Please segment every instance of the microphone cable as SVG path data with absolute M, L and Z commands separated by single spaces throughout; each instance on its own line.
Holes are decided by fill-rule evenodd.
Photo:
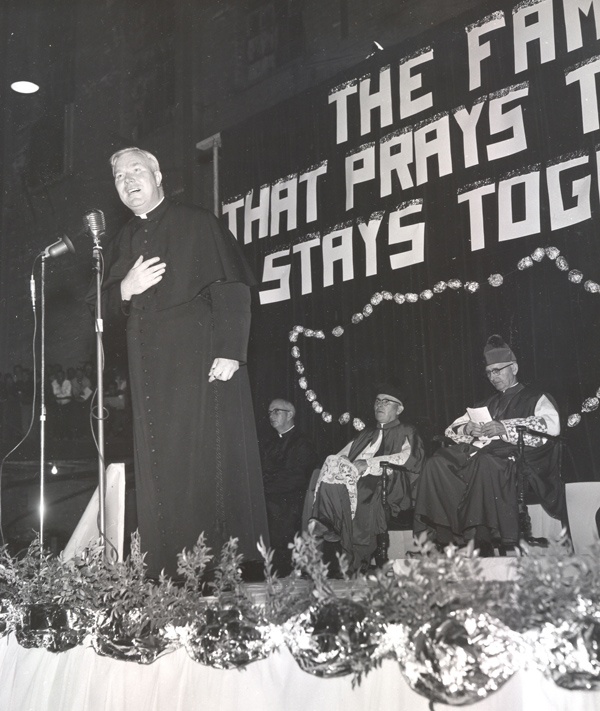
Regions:
M 2 480 L 4 464 L 9 457 L 20 448 L 23 443 L 27 440 L 33 429 L 35 418 L 37 395 L 37 363 L 36 344 L 38 327 L 38 323 L 36 305 L 35 279 L 34 275 L 35 265 L 41 254 L 38 254 L 34 260 L 30 277 L 30 288 L 34 323 L 32 341 L 33 371 L 32 375 L 33 381 L 32 412 L 28 429 L 19 442 L 6 454 L 2 458 L 0 462 L 0 539 L 3 546 L 6 545 L 4 534 L 2 512 Z M 42 382 L 41 387 L 45 387 Z

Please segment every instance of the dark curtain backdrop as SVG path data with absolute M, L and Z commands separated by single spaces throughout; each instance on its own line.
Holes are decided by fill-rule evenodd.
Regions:
M 312 293 L 301 295 L 299 254 L 291 255 L 291 299 L 255 306 L 251 351 L 251 368 L 257 413 L 264 414 L 272 397 L 287 397 L 297 404 L 299 424 L 314 440 L 321 456 L 339 448 L 355 434 L 352 425 L 340 425 L 336 419 L 345 411 L 370 422 L 374 382 L 391 377 L 401 382 L 406 392 L 406 419 L 418 422 L 427 437 L 441 432 L 459 413 L 491 392 L 483 368 L 482 349 L 489 334 L 500 333 L 517 352 L 522 381 L 536 383 L 556 396 L 564 416 L 581 410 L 582 400 L 595 394 L 600 385 L 598 321 L 600 298 L 572 281 L 547 258 L 520 272 L 516 264 L 539 247 L 556 246 L 572 268 L 582 270 L 585 279 L 600 281 L 598 175 L 595 155 L 598 131 L 583 133 L 578 85 L 566 85 L 564 72 L 600 53 L 593 17 L 581 17 L 583 48 L 567 52 L 562 3 L 554 3 L 555 60 L 542 62 L 537 41 L 529 44 L 527 70 L 515 74 L 513 55 L 513 2 L 490 3 L 488 12 L 503 10 L 506 27 L 483 37 L 491 42 L 492 56 L 482 62 L 482 87 L 469 92 L 465 27 L 486 17 L 485 11 L 462 17 L 399 46 L 379 52 L 344 74 L 261 113 L 223 133 L 222 164 L 224 204 L 253 191 L 256 205 L 259 188 L 327 160 L 327 173 L 318 180 L 318 220 L 307 225 L 300 209 L 297 228 L 274 235 L 254 240 L 243 247 L 261 281 L 266 256 L 302 241 L 311 233 L 327 234 L 337 225 L 384 212 L 378 239 L 378 274 L 365 277 L 365 251 L 356 224 L 353 237 L 354 278 L 344 282 L 340 263 L 334 266 L 334 285 L 323 287 L 321 247 L 312 250 Z M 351 151 L 396 131 L 410 128 L 447 113 L 451 124 L 452 172 L 440 177 L 436 159 L 428 160 L 429 181 L 404 191 L 395 178 L 391 196 L 380 197 L 378 179 L 355 187 L 355 207 L 346 211 L 345 159 Z M 381 68 L 390 65 L 394 124 L 380 128 L 377 109 L 372 115 L 372 132 L 360 136 L 357 93 L 348 100 L 348 141 L 336 144 L 335 108 L 327 100 L 333 88 L 371 75 L 371 92 L 377 90 Z M 498 182 L 536 169 L 540 171 L 540 231 L 517 239 L 498 241 Z M 545 176 L 548 165 L 575 155 L 588 157 L 587 162 L 564 172 L 562 194 L 565 208 L 577 204 L 572 192 L 573 180 L 591 176 L 591 218 L 552 232 Z M 528 95 L 503 109 L 521 108 L 527 140 L 526 150 L 491 161 L 486 158 L 486 146 L 510 137 L 512 131 L 491 135 L 488 117 L 489 97 L 526 82 Z M 388 257 L 404 248 L 387 244 L 387 219 L 399 204 L 422 199 L 422 211 L 405 219 L 405 223 L 425 222 L 425 250 L 423 262 L 393 271 Z M 402 122 L 398 110 L 399 62 L 430 46 L 435 58 L 418 66 L 424 84 L 420 93 L 433 92 L 433 107 Z M 594 411 L 566 433 L 574 461 L 565 467 L 570 478 L 599 478 L 599 416 Z M 449 289 L 427 301 L 401 305 L 386 300 L 357 326 L 350 322 L 376 292 L 418 293 L 453 278 L 481 283 L 477 293 Z M 484 181 L 496 185 L 495 194 L 484 198 L 485 248 L 471 251 L 469 209 L 457 201 L 457 192 Z M 461 133 L 452 114 L 461 105 L 470 109 L 477 100 L 486 101 L 477 130 L 479 164 L 465 169 Z M 326 424 L 305 399 L 290 351 L 294 344 L 299 348 L 309 386 L 334 420 Z M 300 338 L 292 345 L 287 336 L 295 324 L 325 331 L 325 340 Z M 515 220 L 525 215 L 524 192 L 515 187 L 511 203 Z M 493 289 L 486 280 L 493 273 L 503 274 L 504 285 Z M 237 219 L 238 239 L 243 240 L 242 209 Z M 346 329 L 337 339 L 330 332 L 338 324 Z M 259 286 L 263 291 L 274 287 L 271 283 Z

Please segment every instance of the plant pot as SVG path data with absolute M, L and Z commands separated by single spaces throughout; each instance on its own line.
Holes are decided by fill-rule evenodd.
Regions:
M 0 639 L 10 631 L 10 622 L 11 614 L 13 609 L 12 604 L 6 601 L 0 601 Z
M 134 624 L 140 617 L 140 613 L 135 609 L 121 616 L 110 619 L 107 615 L 102 619 L 96 629 L 92 639 L 93 648 L 100 655 L 123 661 L 132 661 L 142 664 L 150 664 L 164 654 L 173 651 L 174 647 L 172 643 L 166 639 L 161 630 L 153 630 L 150 621 L 144 625 Z M 137 630 L 131 634 L 130 629 Z
M 255 613 L 236 605 L 222 607 L 210 607 L 206 609 L 201 618 L 194 626 L 185 646 L 188 654 L 193 660 L 207 666 L 220 669 L 240 668 L 269 655 L 271 650 L 266 638 L 268 629 L 267 623 Z
M 52 652 L 63 652 L 80 644 L 88 631 L 84 615 L 78 610 L 54 604 L 29 604 L 21 607 L 21 613 L 15 627 L 15 635 L 20 645 L 26 648 L 43 648 Z
M 319 677 L 333 677 L 356 673 L 368 669 L 382 635 L 382 625 L 361 603 L 341 598 L 313 605 L 304 612 L 289 619 L 284 627 L 287 646 L 298 665 L 305 671 Z

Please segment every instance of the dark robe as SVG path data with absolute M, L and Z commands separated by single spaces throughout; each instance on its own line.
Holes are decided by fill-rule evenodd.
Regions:
M 135 478 L 138 524 L 150 576 L 164 570 L 175 575 L 177 552 L 192 547 L 203 530 L 214 554 L 230 536 L 239 537 L 239 550 L 248 559 L 257 559 L 256 543 L 261 535 L 269 541 L 259 455 L 251 397 L 245 361 L 250 321 L 250 288 L 255 282 L 236 241 L 209 211 L 164 201 L 143 219 L 136 216 L 126 224 L 107 251 L 107 277 L 104 283 L 108 312 L 127 312 L 127 338 L 134 431 Z M 132 297 L 130 304 L 121 303 L 120 283 L 140 254 L 146 259 L 157 256 L 167 264 L 163 280 L 143 293 Z M 241 366 L 230 381 L 208 383 L 208 373 L 215 356 L 238 360 Z
M 441 544 L 452 542 L 461 544 L 472 537 L 511 545 L 519 542 L 517 475 L 517 462 L 519 455 L 517 445 L 498 439 L 479 449 L 468 443 L 455 444 L 442 448 L 425 464 L 419 480 L 414 519 L 415 535 L 429 529 Z M 545 444 L 538 447 L 525 446 L 523 464 L 528 483 L 550 515 L 565 521 L 564 485 L 559 476 L 558 445 L 548 439 Z M 498 421 L 533 416 L 540 397 L 544 395 L 555 405 L 552 397 L 529 386 L 518 384 L 504 393 L 497 392 L 478 406 L 487 406 L 493 419 Z
M 354 519 L 351 514 L 350 498 L 344 484 L 321 482 L 313 503 L 316 478 L 308 493 L 312 505 L 311 518 L 320 523 L 316 531 L 324 531 L 325 540 L 340 541 L 343 551 L 349 559 L 351 569 L 356 570 L 369 563 L 376 546 L 376 536 L 388 529 L 382 499 L 381 486 L 382 476 L 367 475 L 359 478 L 357 484 L 357 505 Z M 387 499 L 392 515 L 412 507 L 415 487 L 424 461 L 424 450 L 422 442 L 414 426 L 395 420 L 382 426 L 367 428 L 358 435 L 351 445 L 348 457 L 353 463 L 377 435 L 378 429 L 383 429 L 383 439 L 375 456 L 384 456 L 400 453 L 407 437 L 410 445 L 410 456 L 403 466 L 407 475 L 403 476 L 400 472 L 391 472 Z
M 317 461 L 314 445 L 296 426 L 281 435 L 274 431 L 264 443 L 261 449 L 262 470 L 271 545 L 274 551 L 274 566 L 280 575 L 287 575 L 291 569 L 291 552 L 287 545 L 293 541 L 296 533 L 301 530 L 302 507 L 310 478 Z

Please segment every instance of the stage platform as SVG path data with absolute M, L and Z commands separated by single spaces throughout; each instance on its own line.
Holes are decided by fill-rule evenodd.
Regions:
M 24 649 L 11 634 L 0 641 L 0 711 L 263 711 L 267 709 L 280 711 L 427 711 L 453 708 L 437 702 L 432 706 L 427 698 L 412 690 L 395 661 L 386 660 L 354 686 L 351 676 L 320 678 L 303 671 L 284 644 L 266 659 L 252 663 L 240 670 L 221 670 L 204 666 L 191 659 L 182 647 L 146 665 L 99 656 L 88 644 L 55 655 L 43 649 Z M 477 702 L 462 707 L 480 711 L 600 711 L 600 691 L 569 691 L 561 688 L 537 671 L 518 671 L 497 691 Z M 514 575 L 515 560 L 507 558 L 482 559 L 483 576 L 506 581 Z M 247 585 L 255 604 L 264 602 L 266 594 L 264 582 Z M 342 598 L 357 588 L 355 582 L 332 581 L 336 594 Z M 408 560 L 395 563 L 397 573 L 414 563 Z
M 516 576 L 516 557 L 496 557 L 483 558 L 479 561 L 482 569 L 481 576 L 487 580 L 497 580 L 501 581 L 514 580 Z M 328 581 L 337 597 L 350 597 L 360 595 L 361 586 L 353 581 L 347 581 L 333 579 Z M 255 604 L 264 605 L 266 598 L 266 586 L 264 582 L 253 582 L 244 584 Z M 416 562 L 416 558 L 401 558 L 392 561 L 392 567 L 397 575 L 404 575 Z
M 147 665 L 100 656 L 88 642 L 64 652 L 53 653 L 41 648 L 28 649 L 19 645 L 13 632 L 0 639 L 0 711 L 250 711 L 268 709 L 283 711 L 436 711 L 453 707 L 437 702 L 433 707 L 428 699 L 411 688 L 397 662 L 386 659 L 356 685 L 351 675 L 332 678 L 321 678 L 303 671 L 283 642 L 265 659 L 254 662 L 239 670 L 222 670 L 202 665 L 191 658 L 182 646 Z M 519 670 L 499 690 L 466 707 L 482 711 L 600 711 L 600 691 L 573 691 L 562 689 L 536 669 Z M 82 512 L 95 486 L 96 464 L 89 460 L 56 463 L 60 473 L 50 486 L 56 517 L 61 518 L 60 504 L 75 499 Z M 35 489 L 36 463 L 26 462 L 10 467 L 9 501 L 18 503 L 27 491 L 27 516 L 33 516 L 37 494 Z M 415 548 L 411 532 L 391 532 L 390 557 L 400 579 L 418 562 L 405 554 Z M 517 577 L 516 557 L 494 557 L 480 560 L 481 576 L 488 580 L 510 581 Z M 530 507 L 534 535 L 557 538 L 561 527 L 535 507 Z M 337 598 L 358 597 L 366 582 L 332 580 L 331 585 Z M 246 588 L 254 604 L 263 605 L 267 597 L 266 583 L 246 583 Z M 31 521 L 13 506 L 8 508 L 14 520 Z M 67 527 L 76 526 L 79 514 L 75 514 Z
M 23 649 L 11 636 L 0 641 L 0 710 L 5 711 L 266 711 L 423 711 L 432 711 L 429 700 L 412 691 L 395 662 L 386 661 L 353 688 L 351 676 L 321 679 L 302 671 L 286 648 L 241 670 L 218 670 L 203 666 L 192 660 L 183 649 L 162 657 L 149 666 L 113 660 L 99 656 L 89 647 L 81 647 L 59 654 L 37 649 Z M 496 692 L 473 705 L 463 706 L 478 711 L 598 711 L 600 707 L 600 692 L 562 690 L 537 672 L 518 672 Z M 435 711 L 454 707 L 436 703 Z

